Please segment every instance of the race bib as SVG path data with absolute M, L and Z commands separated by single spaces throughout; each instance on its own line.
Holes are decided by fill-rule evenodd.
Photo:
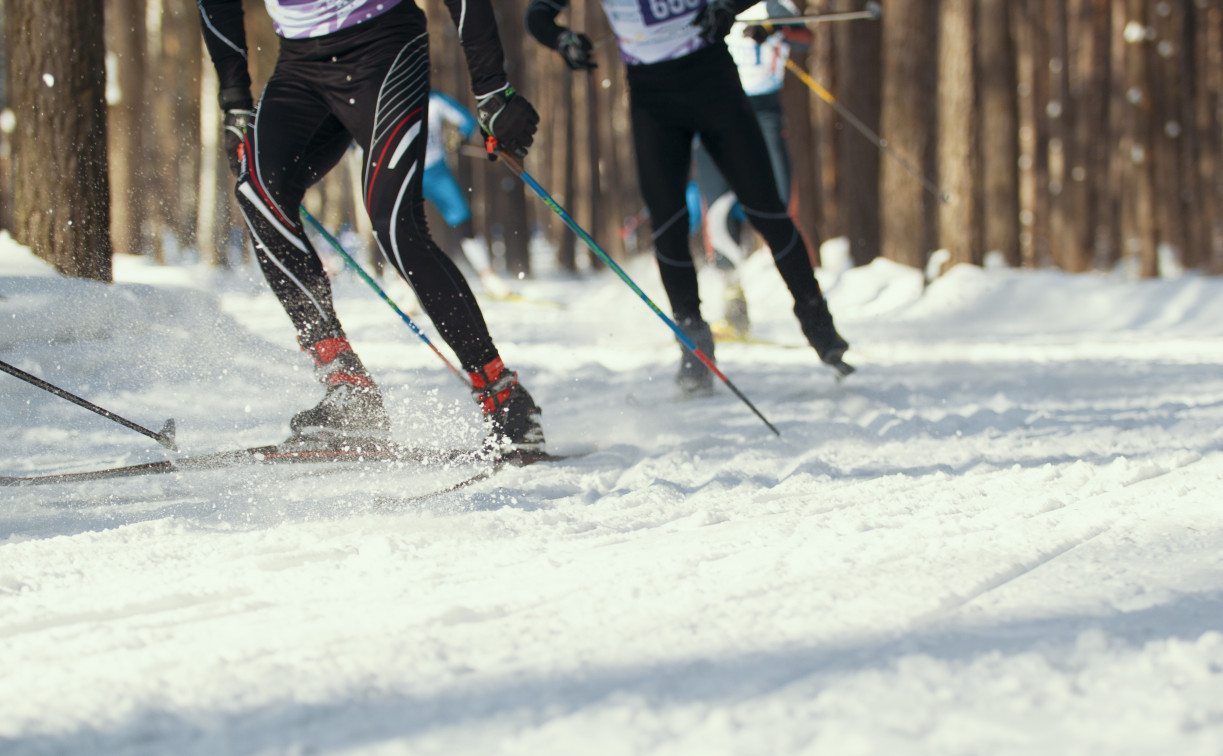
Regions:
M 647 27 L 667 22 L 682 16 L 693 14 L 704 5 L 705 0 L 638 0 L 642 21 Z

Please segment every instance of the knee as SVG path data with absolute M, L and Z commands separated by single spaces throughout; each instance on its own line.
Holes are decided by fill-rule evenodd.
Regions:
M 418 203 L 412 203 L 412 207 L 384 207 L 376 204 L 367 207 L 373 231 L 380 239 L 396 239 L 400 245 L 414 246 L 425 243 L 430 239 L 422 201 Z
M 297 207 L 301 201 L 290 201 L 277 197 L 264 186 L 258 186 L 247 173 L 235 185 L 235 196 L 241 210 L 252 220 L 252 211 L 274 224 L 283 224 L 292 228 L 297 226 Z

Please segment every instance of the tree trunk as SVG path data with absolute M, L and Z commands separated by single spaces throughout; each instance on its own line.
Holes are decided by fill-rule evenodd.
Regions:
M 596 223 L 590 232 L 607 254 L 620 261 L 624 260 L 623 246 L 620 242 L 619 234 L 625 215 L 622 193 L 615 190 L 620 187 L 622 173 L 617 151 L 621 140 L 615 129 L 617 94 L 623 87 L 625 72 L 614 43 L 604 44 L 595 50 L 595 58 L 599 66 L 590 76 L 591 95 L 594 99 L 595 131 L 598 147 L 598 194 L 596 198 Z M 599 3 L 595 0 L 585 0 L 589 8 L 586 15 L 586 33 L 594 40 L 605 40 L 611 36 L 610 27 Z M 589 258 L 592 269 L 602 269 L 606 265 L 591 253 Z
M 938 66 L 939 75 L 938 104 L 938 130 L 939 178 L 942 191 L 950 195 L 950 201 L 939 205 L 940 247 L 950 252 L 949 265 L 961 263 L 980 264 L 982 236 L 977 205 L 979 164 L 976 120 L 974 54 L 974 0 L 941 0 Z
M 609 77 L 612 84 L 611 99 L 615 106 L 609 109 L 613 122 L 613 136 L 614 143 L 615 170 L 619 179 L 616 183 L 620 212 L 619 217 L 621 225 L 637 215 L 644 207 L 638 182 L 631 136 L 629 97 L 626 76 L 623 65 L 617 61 L 618 71 Z M 648 235 L 637 235 L 637 241 L 644 239 L 647 243 L 636 247 L 638 253 L 652 253 L 652 243 Z M 625 245 L 616 245 L 615 251 L 610 252 L 619 264 L 625 262 L 627 257 Z
M 786 141 L 793 168 L 791 206 L 797 210 L 795 221 L 809 240 L 833 238 L 845 234 L 841 205 L 837 200 L 844 177 L 841 158 L 834 146 L 837 140 L 837 114 L 795 75 L 788 75 L 782 92 L 784 117 L 787 125 Z M 809 73 L 813 79 L 826 89 L 836 90 L 842 74 L 837 64 L 838 43 L 834 35 L 834 24 L 819 24 L 812 28 L 814 39 L 811 49 L 804 51 L 790 51 L 794 64 Z M 805 12 L 814 13 L 824 10 L 825 3 L 807 3 Z M 797 124 L 803 126 L 801 132 L 792 127 Z M 818 261 L 818 248 L 813 251 Z
M 598 70 L 589 70 L 574 76 L 576 88 L 574 94 L 575 106 L 572 120 L 576 126 L 573 162 L 578 170 L 578 190 L 581 194 L 581 202 L 574 198 L 573 206 L 582 213 L 576 216 L 588 234 L 596 234 L 600 228 L 600 212 L 601 182 L 599 173 L 600 145 L 597 125 L 600 112 L 598 105 L 596 77 Z M 599 4 L 594 0 L 580 0 L 571 6 L 571 17 L 576 27 L 582 29 L 590 29 L 593 16 L 601 14 Z M 580 112 L 576 105 L 581 102 Z
M 1044 79 L 1048 97 L 1043 116 L 1047 141 L 1045 189 L 1048 203 L 1048 261 L 1063 269 L 1080 272 L 1068 255 L 1067 238 L 1069 234 L 1065 192 L 1069 146 L 1066 125 L 1070 104 L 1066 78 L 1068 73 L 1064 6 L 1065 0 L 1045 0 L 1041 16 L 1034 20 L 1045 31 L 1046 60 L 1037 70 L 1038 78 Z
M 1181 66 L 1181 51 L 1183 44 L 1184 4 L 1170 3 L 1150 18 L 1154 33 L 1150 88 L 1152 97 L 1153 137 L 1152 153 L 1157 221 L 1160 245 L 1165 245 L 1183 259 L 1191 245 L 1196 246 L 1191 219 L 1186 214 L 1186 201 L 1190 194 L 1181 170 L 1180 151 L 1186 140 L 1182 108 L 1191 93 L 1189 87 L 1191 76 Z
M 121 253 L 137 255 L 147 252 L 144 238 L 146 198 L 149 193 L 147 170 L 150 166 L 144 150 L 148 124 L 144 96 L 146 76 L 146 44 L 145 33 L 146 9 L 144 0 L 108 0 L 106 32 L 116 67 L 118 100 L 110 105 L 108 127 L 110 169 L 111 231 L 114 248 Z
M 1204 147 L 1205 140 L 1198 121 L 1200 103 L 1209 98 L 1205 84 L 1206 72 L 1198 66 L 1198 42 L 1205 36 L 1207 23 L 1202 9 L 1189 6 L 1184 11 L 1176 56 L 1178 75 L 1185 77 L 1185 97 L 1177 106 L 1178 122 L 1183 130 L 1178 155 L 1184 188 L 1187 245 L 1183 252 L 1183 261 L 1186 267 L 1205 269 L 1208 264 L 1211 241 L 1209 218 L 1213 210 L 1204 204 L 1204 188 L 1198 165 L 1211 159 Z
M 793 76 L 787 76 L 782 92 L 783 136 L 792 168 L 790 200 L 788 210 L 808 245 L 814 264 L 818 264 L 820 243 L 825 239 L 840 233 L 829 221 L 828 211 L 835 211 L 835 205 L 824 200 L 830 196 L 816 179 L 833 159 L 833 153 L 821 149 L 821 143 L 835 139 L 834 130 L 818 128 L 813 136 L 810 132 L 813 122 L 810 90 Z M 796 63 L 802 67 L 804 59 L 810 56 L 804 52 L 791 52 Z
M 1218 110 L 1223 92 L 1223 10 L 1216 1 L 1210 8 L 1195 8 L 1195 64 L 1198 93 L 1195 99 L 1195 121 L 1199 142 L 1196 158 L 1192 163 L 1196 166 L 1201 233 L 1203 242 L 1201 266 L 1205 271 L 1218 274 L 1223 272 L 1223 216 L 1218 205 L 1223 195 L 1220 189 L 1219 162 L 1223 154 Z
M 1077 0 L 1077 34 L 1087 51 L 1079 53 L 1076 100 L 1075 138 L 1078 148 L 1079 166 L 1072 170 L 1072 180 L 1080 184 L 1082 220 L 1080 244 L 1087 267 L 1101 268 L 1100 258 L 1109 237 L 1101 212 L 1101 198 L 1107 190 L 1111 149 L 1107 136 L 1109 125 L 1109 81 L 1111 74 L 1109 34 L 1111 0 Z
M 9 134 L 4 125 L 0 123 L 0 229 L 11 229 L 13 225 L 12 168 L 12 154 L 11 141 Z M 7 101 L 0 100 L 0 111 L 7 107 Z
M 1123 143 L 1127 125 L 1126 82 L 1125 69 L 1128 44 L 1125 40 L 1126 11 L 1110 0 L 1108 4 L 1109 54 L 1109 68 L 1107 98 L 1107 119 L 1104 130 L 1108 152 L 1107 175 L 1101 186 L 1097 200 L 1100 216 L 1096 255 L 1096 267 L 1108 270 L 1120 263 L 1124 247 L 1122 224 L 1122 200 L 1127 188 L 1122 184 L 1126 179 L 1126 167 L 1130 162 L 1129 156 L 1123 153 Z
M 1143 278 L 1158 275 L 1158 220 L 1155 208 L 1154 139 L 1154 118 L 1151 80 L 1150 43 L 1146 37 L 1148 26 L 1146 0 L 1127 0 L 1126 48 L 1127 128 L 1123 144 L 1124 176 L 1123 182 L 1122 227 L 1125 246 L 1123 254 Z
M 981 0 L 978 21 L 981 86 L 981 146 L 984 202 L 981 211 L 984 237 L 983 251 L 1000 253 L 1008 265 L 1016 268 L 1020 263 L 1019 245 L 1018 146 L 1018 121 L 1015 49 L 1007 8 L 1007 0 Z
M 220 160 L 221 128 L 222 115 L 216 98 L 208 93 L 217 91 L 218 83 L 214 69 L 204 66 L 201 80 L 200 119 L 197 125 L 199 164 L 196 224 L 194 235 L 202 258 L 209 260 L 214 266 L 223 267 L 225 257 L 222 253 L 227 243 L 228 235 L 221 227 L 219 209 L 225 206 L 225 189 L 230 174 L 227 165 L 222 165 Z
M 112 251 L 109 227 L 109 188 L 107 166 L 103 0 L 6 0 L 6 25 L 16 127 L 13 135 L 15 214 L 14 237 L 67 275 L 110 282 L 112 278 Z
M 883 14 L 883 74 L 884 88 L 881 115 L 881 137 L 902 160 L 920 172 L 925 168 L 933 132 L 933 70 L 935 29 L 931 13 L 937 6 L 916 2 L 901 2 L 888 5 L 888 12 Z M 880 196 L 888 198 L 881 208 L 881 244 L 883 255 L 893 261 L 923 269 L 935 235 L 933 214 L 924 194 L 922 183 L 895 160 L 884 160 L 881 169 Z
M 850 244 L 850 253 L 855 265 L 867 264 L 880 255 L 880 170 L 881 152 L 871 141 L 849 124 L 838 120 L 836 145 L 842 168 L 839 186 L 842 224 Z M 881 96 L 881 31 L 878 23 L 848 23 L 836 25 L 839 98 L 846 109 L 877 134 L 880 128 Z
M 574 78 L 572 74 L 558 90 L 558 111 L 563 122 L 560 126 L 562 137 L 558 142 L 562 149 L 562 154 L 557 155 L 557 167 L 561 170 L 560 181 L 556 184 L 560 189 L 560 204 L 564 207 L 575 207 L 577 179 L 575 162 L 572 158 L 575 154 L 575 120 L 572 116 L 575 101 L 574 94 Z M 576 270 L 576 253 L 577 235 L 565 224 L 556 222 L 560 219 L 551 219 L 559 227 L 560 233 L 556 260 L 563 270 L 572 272 Z
M 9 121 L 9 106 L 8 73 L 9 69 L 7 53 L 0 53 L 0 229 L 11 229 L 13 224 L 12 169 L 11 155 L 12 155 L 10 134 L 12 125 Z M 0 0 L 0 40 L 6 40 L 6 22 L 4 8 L 4 1 Z
M 158 238 L 154 238 L 153 253 L 158 262 L 164 262 L 166 251 L 159 242 L 162 235 L 172 240 L 170 248 L 194 247 L 200 188 L 201 150 L 197 139 L 183 137 L 199 133 L 201 101 L 205 97 L 216 99 L 215 91 L 201 92 L 201 76 L 206 67 L 210 71 L 212 63 L 203 59 L 199 11 L 192 5 L 166 0 L 146 0 L 151 7 L 148 16 L 148 100 L 150 117 L 155 135 L 150 144 L 148 159 L 157 165 L 148 212 Z
M 1046 0 L 1023 0 L 1011 5 L 1019 52 L 1018 74 L 1020 133 L 1020 193 L 1022 230 L 1021 235 L 1021 257 L 1024 266 L 1032 268 L 1042 267 L 1051 263 L 1049 251 L 1049 225 L 1050 215 L 1049 192 L 1049 79 L 1047 73 L 1050 56 L 1046 23 Z

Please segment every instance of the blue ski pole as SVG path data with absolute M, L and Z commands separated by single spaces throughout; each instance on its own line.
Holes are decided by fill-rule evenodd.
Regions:
M 496 140 L 489 136 L 487 143 L 489 151 L 505 163 L 508 168 L 525 182 L 597 256 L 627 284 L 675 334 L 683 346 L 716 376 L 776 434 L 780 435 L 779 431 L 733 383 L 720 371 L 716 365 L 679 327 L 674 321 L 661 311 L 658 307 L 623 270 L 576 222 L 523 167 L 517 159 L 497 147 Z
M 341 244 L 303 206 L 299 208 L 301 216 L 319 233 L 364 280 L 401 318 L 409 327 L 447 366 L 464 384 L 471 387 L 467 377 L 446 358 L 430 340 L 406 314 L 392 301 L 384 291 L 343 248 Z

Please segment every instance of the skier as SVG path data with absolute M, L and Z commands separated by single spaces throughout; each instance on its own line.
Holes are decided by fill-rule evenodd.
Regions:
M 432 203 L 447 224 L 459 231 L 461 255 L 479 276 L 487 292 L 501 298 L 510 296 L 510 290 L 493 269 L 491 257 L 485 241 L 477 238 L 472 227 L 470 207 L 446 160 L 447 144 L 444 131 L 447 124 L 454 124 L 461 139 L 468 139 L 479 127 L 478 121 L 470 112 L 453 98 L 441 92 L 434 91 L 429 94 L 428 135 L 424 164 L 423 191 L 425 199 Z
M 807 50 L 815 40 L 812 31 L 802 24 L 773 26 L 767 18 L 798 15 L 799 11 L 790 0 L 764 0 L 738 14 L 725 41 L 738 70 L 740 80 L 762 130 L 768 150 L 770 162 L 782 203 L 789 208 L 791 197 L 791 166 L 784 135 L 784 118 L 781 97 L 790 50 Z M 719 267 L 727 278 L 723 296 L 726 312 L 725 320 L 712 326 L 716 336 L 746 337 L 750 328 L 746 300 L 739 282 L 736 268 L 748 249 L 740 250 L 743 224 L 746 219 L 740 204 L 731 192 L 731 205 L 724 234 L 722 228 L 710 228 L 706 230 Z M 703 206 L 711 209 L 716 201 L 731 190 L 698 138 L 693 150 L 700 199 L 695 206 L 697 221 L 699 225 Z M 721 251 L 728 241 L 733 241 L 733 256 Z M 691 199 L 688 204 L 690 215 L 695 211 Z
M 785 142 L 781 93 L 784 83 L 787 60 L 792 49 L 805 50 L 811 46 L 815 35 L 803 25 L 773 25 L 767 21 L 768 17 L 800 15 L 791 0 L 764 0 L 740 13 L 725 40 L 729 51 L 735 62 L 741 83 L 763 132 L 779 194 L 783 203 L 788 205 L 791 193 L 791 167 Z M 711 204 L 730 188 L 699 141 L 695 152 L 698 185 L 706 203 Z M 736 209 L 734 217 L 740 219 L 741 209 Z
M 803 332 L 822 360 L 846 374 L 851 368 L 842 361 L 849 344 L 837 332 L 821 292 L 803 240 L 781 200 L 771 171 L 766 143 L 724 41 L 737 13 L 755 4 L 755 0 L 714 0 L 692 3 L 648 3 L 635 0 L 601 0 L 627 67 L 631 118 L 640 190 L 649 210 L 661 278 L 678 326 L 706 355 L 713 356 L 713 337 L 701 314 L 696 270 L 688 244 L 689 221 L 685 198 L 694 137 L 699 136 L 739 199 L 749 220 L 769 245 L 779 272 L 795 300 L 794 311 Z M 558 52 L 572 71 L 594 68 L 590 37 L 557 24 L 555 19 L 568 0 L 531 0 L 525 17 L 528 30 L 542 44 Z M 713 376 L 695 357 L 684 350 L 676 382 L 689 396 L 711 392 Z
M 409 0 L 353 0 L 343 3 L 264 0 L 280 40 L 279 58 L 255 109 L 248 70 L 242 0 L 199 0 L 204 38 L 219 77 L 219 102 L 224 115 L 224 148 L 237 182 L 236 194 L 265 276 L 296 327 L 298 344 L 311 356 L 326 395 L 318 405 L 294 415 L 289 425 L 299 438 L 383 439 L 389 436 L 389 421 L 379 388 L 351 346 L 334 310 L 330 286 L 319 258 L 304 233 L 297 209 L 307 188 L 334 167 L 354 138 L 365 154 L 361 191 L 377 242 L 386 257 L 411 286 L 440 333 L 470 376 L 473 395 L 485 415 L 489 448 L 507 445 L 519 450 L 542 450 L 544 439 L 538 406 L 501 359 L 468 283 L 427 232 L 422 192 L 430 72 L 425 13 Z M 508 84 L 500 40 L 490 0 L 445 0 L 465 51 L 481 126 L 513 154 L 525 157 L 540 118 L 531 104 Z

